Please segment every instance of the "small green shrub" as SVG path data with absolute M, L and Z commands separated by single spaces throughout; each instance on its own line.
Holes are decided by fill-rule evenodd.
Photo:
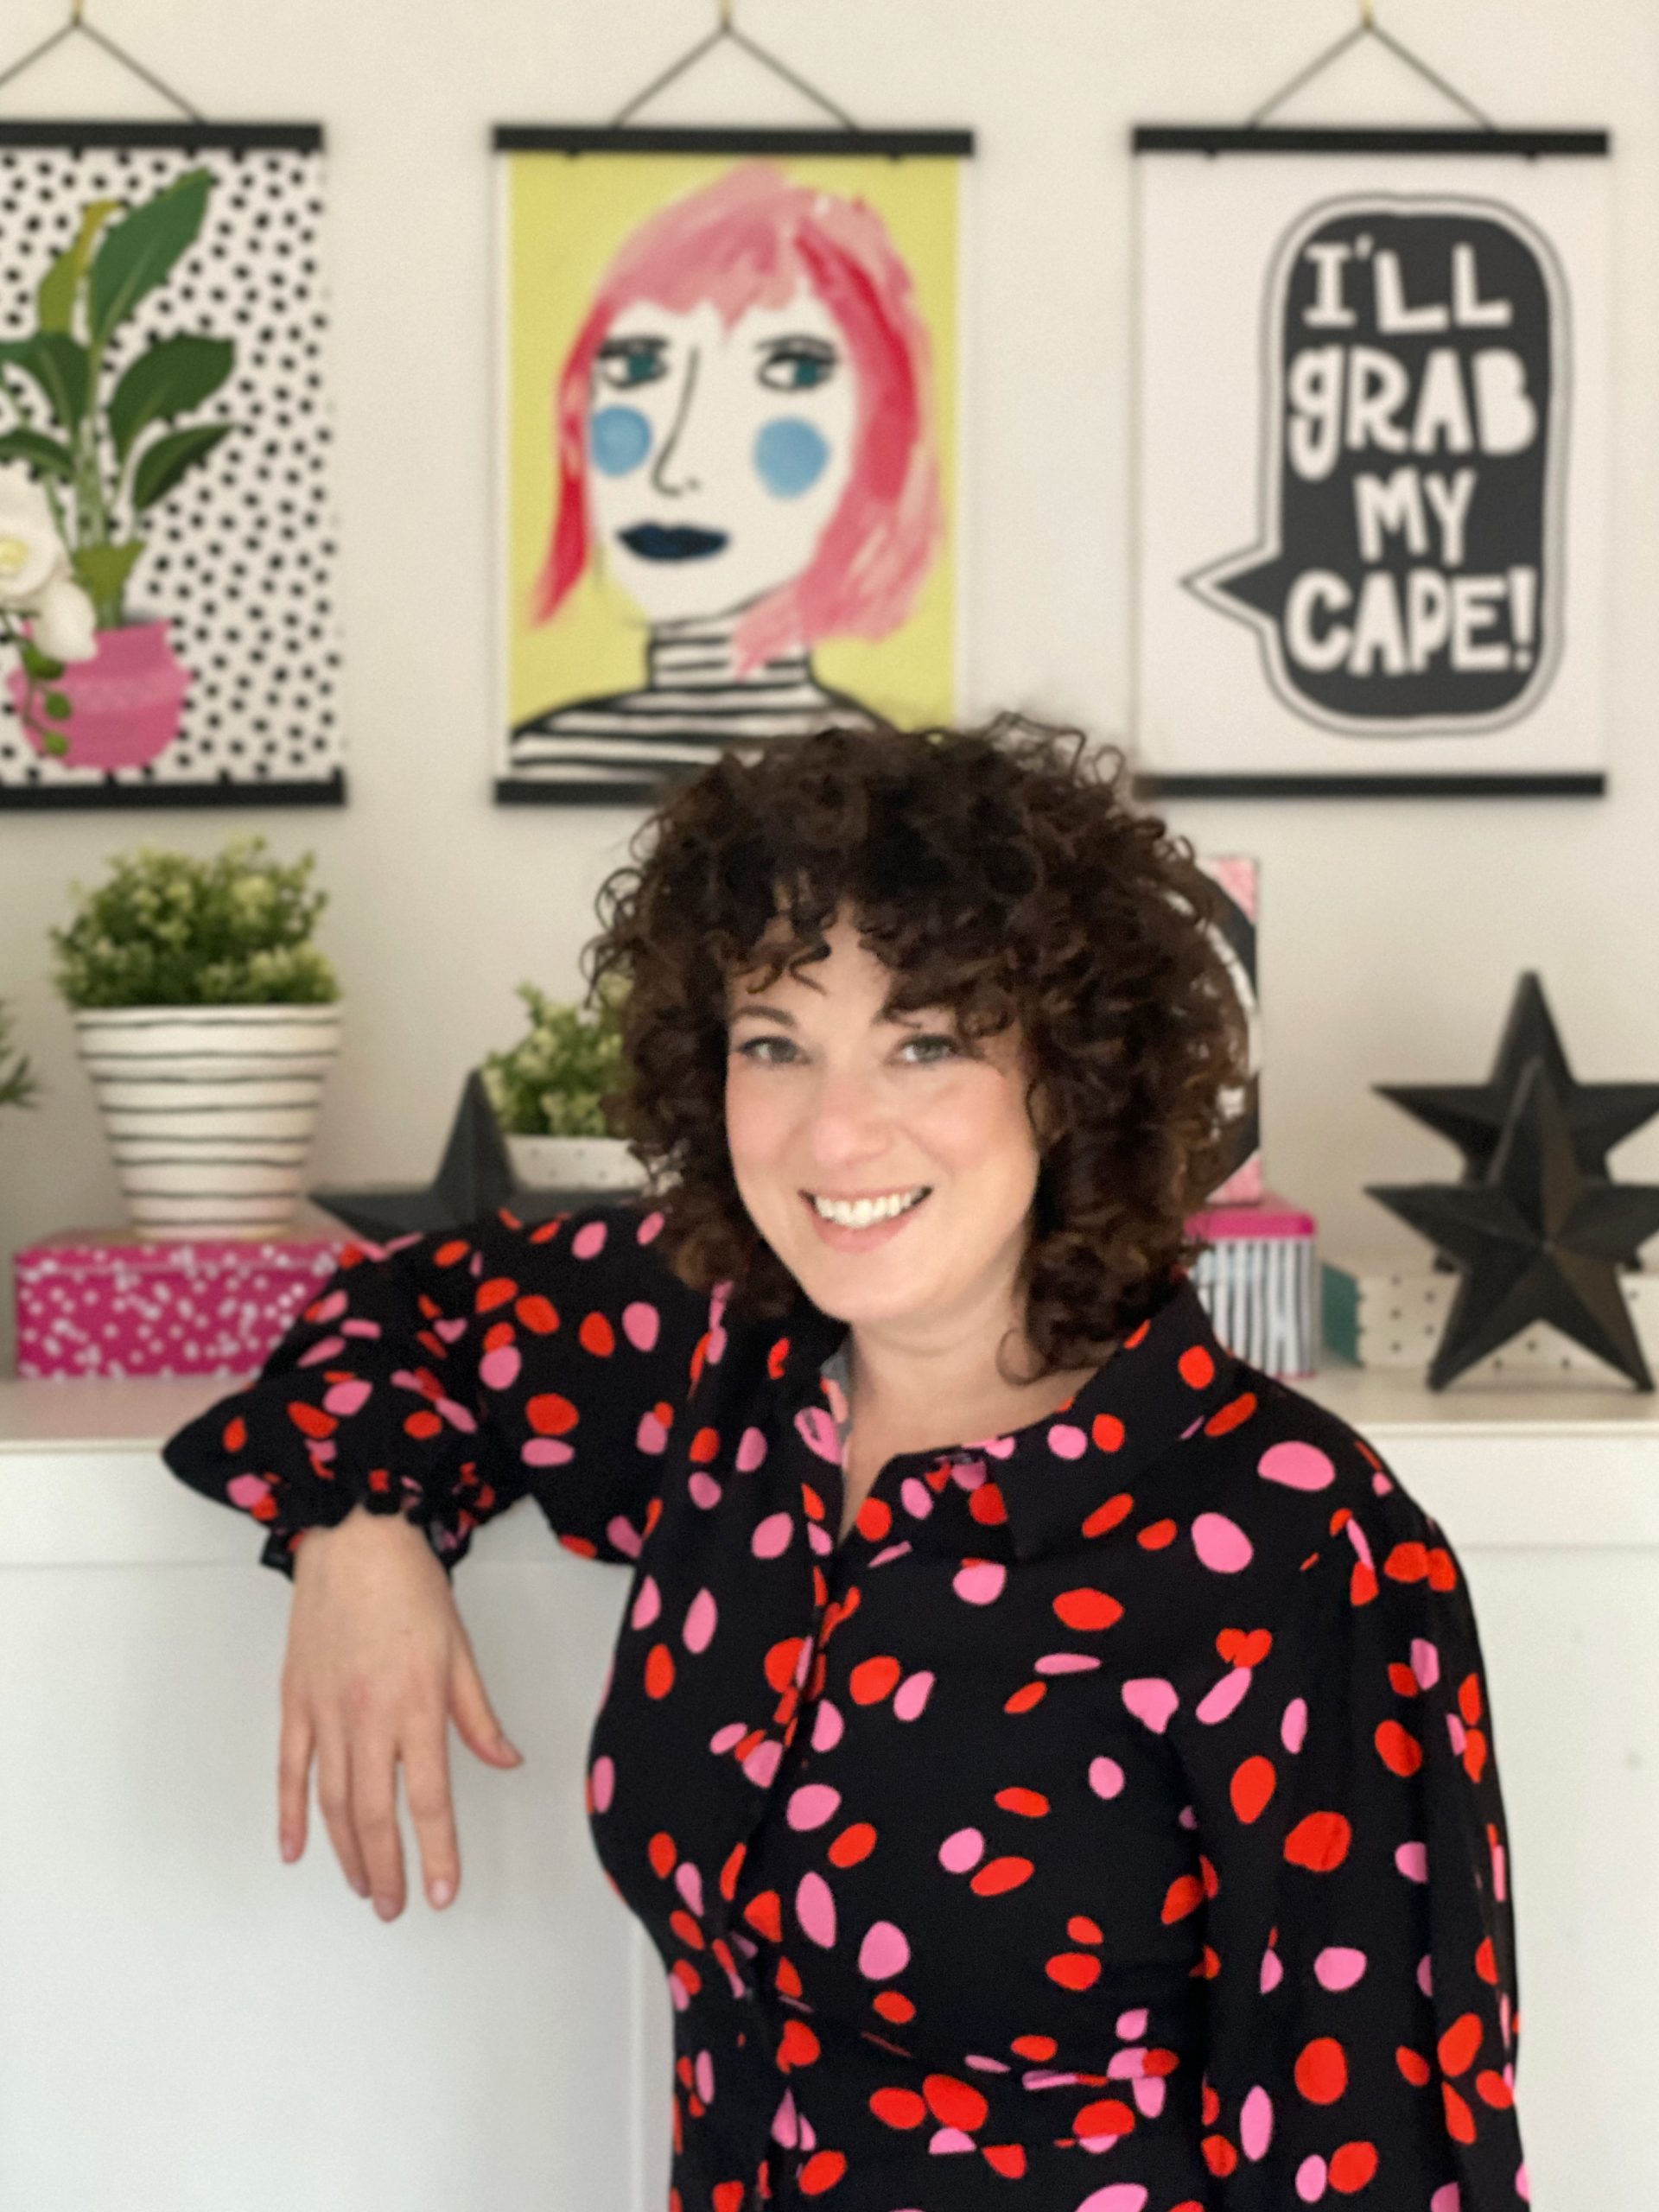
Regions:
M 480 1072 L 505 1134 L 579 1137 L 617 1135 L 605 1114 L 603 1098 L 620 1088 L 624 1069 L 615 995 L 607 993 L 592 1011 L 554 1001 L 527 982 L 517 988 L 530 1011 L 530 1027 L 512 1048 L 486 1055 Z
M 341 995 L 331 963 L 308 940 L 328 894 L 307 888 L 315 855 L 288 866 L 266 856 L 263 836 L 234 839 L 219 855 L 205 859 L 145 847 L 114 856 L 110 879 L 87 893 L 75 882 L 81 903 L 68 927 L 48 929 L 57 958 L 54 980 L 62 997 L 73 1008 L 333 1002 Z

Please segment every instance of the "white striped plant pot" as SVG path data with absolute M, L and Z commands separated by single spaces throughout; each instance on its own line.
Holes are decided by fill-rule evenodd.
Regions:
M 512 1169 L 520 1184 L 539 1190 L 621 1191 L 640 1187 L 645 1180 L 645 1173 L 621 1138 L 569 1137 L 508 1134 L 505 1141 Z
M 123 1007 L 73 1010 L 77 1044 L 97 1098 L 132 1224 L 144 1236 L 162 1239 L 217 1236 L 257 1237 L 283 1232 L 294 1221 L 321 1103 L 323 1079 L 339 1049 L 342 1007 L 333 1004 Z

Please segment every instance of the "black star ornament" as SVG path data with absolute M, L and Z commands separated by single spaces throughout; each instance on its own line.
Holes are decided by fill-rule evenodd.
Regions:
M 1548 1321 L 1648 1392 L 1655 1388 L 1617 1278 L 1618 1260 L 1659 1230 L 1659 1185 L 1621 1185 L 1584 1173 L 1576 1155 L 1567 1106 L 1551 1082 L 1548 1063 L 1541 1054 L 1529 1062 L 1482 1180 L 1443 1185 L 1365 1186 L 1370 1194 L 1427 1237 L 1465 1272 L 1427 1380 L 1436 1390 L 1535 1321 Z
M 569 1193 L 534 1189 L 518 1181 L 481 1073 L 475 1068 L 467 1077 L 436 1178 L 426 1187 L 383 1185 L 358 1190 L 324 1188 L 308 1192 L 311 1201 L 357 1231 L 381 1243 L 400 1235 L 461 1227 L 507 1206 L 519 1221 L 534 1224 L 571 1209 Z

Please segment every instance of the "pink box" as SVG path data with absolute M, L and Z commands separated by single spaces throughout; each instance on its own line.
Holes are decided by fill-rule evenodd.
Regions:
M 14 1266 L 19 1376 L 234 1375 L 257 1370 L 302 1306 L 336 1269 L 350 1236 L 133 1241 L 130 1230 L 69 1230 L 48 1236 L 16 1253 Z
M 1314 1237 L 1317 1224 L 1312 1216 L 1272 1192 L 1264 1190 L 1258 1199 L 1251 1203 L 1212 1205 L 1187 1218 L 1190 1232 L 1217 1242 L 1238 1238 L 1289 1239 Z

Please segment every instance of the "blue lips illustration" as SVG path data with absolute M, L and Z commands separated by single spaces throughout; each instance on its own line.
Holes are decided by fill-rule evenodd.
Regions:
M 620 531 L 620 541 L 642 559 L 667 562 L 683 561 L 708 557 L 723 550 L 729 542 L 728 533 L 688 526 L 671 526 L 645 522 Z

